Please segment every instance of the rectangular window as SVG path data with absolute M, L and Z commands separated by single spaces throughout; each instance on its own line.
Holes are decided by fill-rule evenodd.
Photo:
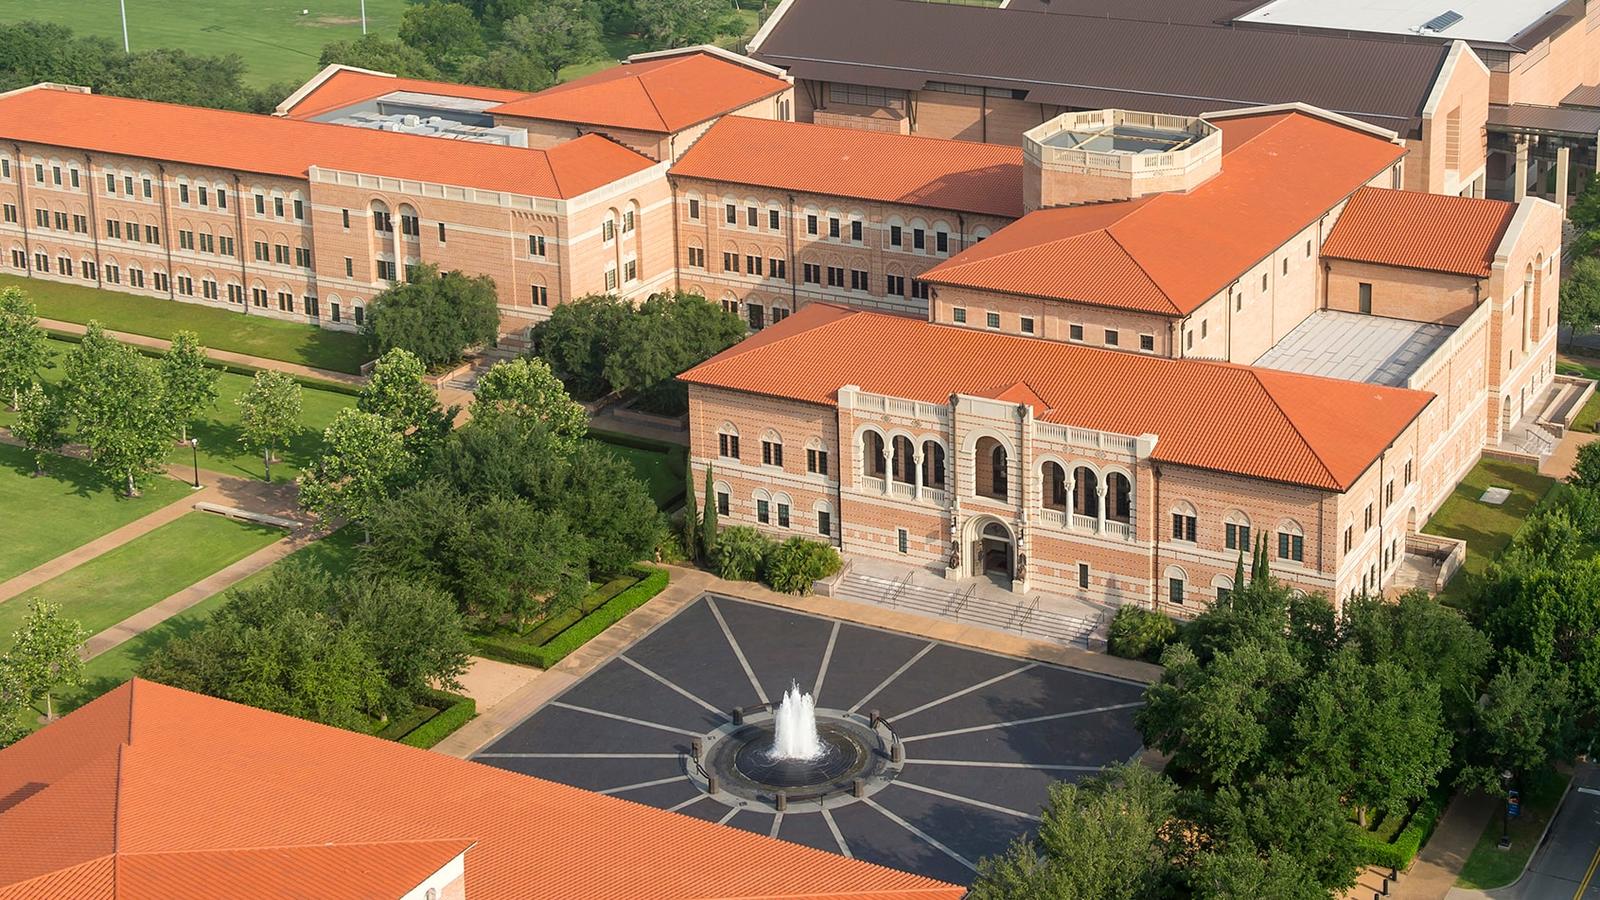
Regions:
M 1088 589 L 1090 585 L 1090 569 L 1088 563 L 1079 563 L 1077 567 L 1078 571 L 1078 587 L 1081 589 Z
M 1358 309 L 1361 314 L 1372 314 L 1372 284 L 1363 282 L 1358 284 Z
M 1364 531 L 1369 530 L 1373 527 L 1374 511 L 1374 506 L 1370 503 L 1365 507 L 1364 516 Z
M 689 218 L 695 220 L 700 219 L 700 200 L 691 197 L 688 201 Z
M 189 197 L 189 185 L 180 182 L 179 187 L 179 199 L 181 204 L 187 204 L 190 202 Z
M 209 206 L 209 193 L 208 188 L 202 185 L 197 188 L 199 205 L 203 207 Z
M 1033 334 L 1035 330 L 1035 320 L 1031 317 L 1020 317 L 1019 322 L 1021 332 L 1025 334 Z
M 763 267 L 763 256 L 747 255 L 745 259 L 746 270 L 749 275 L 761 275 Z
M 303 299 L 305 311 L 307 315 L 313 318 L 320 318 L 320 302 L 318 297 L 311 295 L 306 295 Z
M 265 197 L 259 193 L 254 195 L 254 201 L 255 211 L 257 215 L 265 215 Z M 345 227 L 349 228 L 348 221 L 348 210 L 345 210 Z
M 36 225 L 41 228 L 49 228 L 50 218 L 49 211 L 42 208 L 36 209 Z
M 730 514 L 731 500 L 729 493 L 724 491 L 718 491 L 716 494 L 716 502 L 719 515 L 726 516 Z
M 736 273 L 740 271 L 740 259 L 737 254 L 729 252 L 723 252 L 723 271 L 734 272 Z
M 156 289 L 160 291 L 169 291 L 169 280 L 167 275 L 161 271 L 154 273 L 154 284 Z
M 625 282 L 631 282 L 637 279 L 637 260 L 625 260 L 623 274 Z
M 1069 324 L 1069 340 L 1076 341 L 1083 341 L 1084 337 L 1083 326 L 1079 324 Z
M 8 223 L 17 223 L 18 219 L 18 211 L 16 206 L 12 204 L 4 204 L 3 210 L 4 214 L 4 221 Z
M 905 292 L 905 280 L 904 276 L 891 274 L 885 276 L 885 294 L 892 296 L 904 296 Z
M 807 450 L 807 473 L 827 475 L 828 471 L 828 451 L 812 448 Z
M 279 311 L 294 313 L 294 294 L 280 291 L 277 295 L 278 307 Z
M 901 528 L 897 530 L 897 549 L 899 553 L 904 554 L 908 553 L 909 546 L 909 534 L 907 529 Z
M 930 286 L 925 282 L 913 278 L 911 285 L 911 295 L 913 299 L 927 301 L 930 297 Z
M 216 191 L 217 205 L 219 209 L 227 209 L 227 194 L 225 190 L 220 188 Z
M 346 277 L 353 277 L 353 259 L 350 257 L 344 257 L 344 266 L 346 274 Z
M 546 257 L 546 238 L 542 235 L 530 235 L 528 238 L 528 251 L 530 256 L 541 257 Z
M 777 505 L 777 523 L 779 527 L 786 528 L 790 527 L 790 508 L 788 504 L 780 502 Z
M 967 309 L 960 307 L 956 307 L 952 309 L 953 322 L 963 324 L 967 322 Z
M 177 281 L 178 293 L 188 296 L 193 296 L 194 292 L 193 283 L 192 279 L 188 276 L 179 275 Z
M 142 270 L 137 268 L 130 268 L 128 272 L 129 282 L 133 287 L 143 288 L 145 284 L 144 274 Z
M 1182 605 L 1184 601 L 1185 588 L 1184 581 L 1180 578 L 1169 578 L 1169 602 L 1176 605 Z
M 160 230 L 158 226 L 150 225 L 145 225 L 145 239 L 147 243 L 159 245 L 161 242 Z
M 1353 548 L 1353 526 L 1347 526 L 1343 534 L 1343 550 L 1347 553 Z
M 814 214 L 808 214 L 806 218 L 807 222 L 807 233 L 810 235 L 816 235 L 818 232 L 818 217 Z
M 378 278 L 382 280 L 393 281 L 397 280 L 396 262 L 392 261 L 379 259 L 376 264 L 377 268 Z
M 1196 540 L 1196 516 L 1179 513 L 1172 513 L 1172 539 L 1194 543 Z
M 273 246 L 274 262 L 280 265 L 288 265 L 290 261 L 290 249 L 287 245 L 277 244 Z
M 803 281 L 808 284 L 821 284 L 821 266 L 811 263 L 803 263 L 802 267 L 803 271 Z
M 725 205 L 725 224 L 737 225 L 737 207 L 731 203 Z
M 817 528 L 818 534 L 825 536 L 831 536 L 831 516 L 829 512 L 825 510 L 819 510 L 817 513 Z
M 768 209 L 768 226 L 770 230 L 781 230 L 781 214 L 779 210 L 775 209 Z
M 623 213 L 622 226 L 622 232 L 626 234 L 632 232 L 635 226 L 635 214 L 631 209 Z
M 829 217 L 829 226 L 828 237 L 831 239 L 838 239 L 841 235 L 841 222 L 839 218 L 835 217 Z
M 693 247 L 687 248 L 687 263 L 690 267 L 704 269 L 705 267 L 705 248 Z
M 116 174 L 107 172 L 106 175 L 106 190 L 108 194 L 116 194 Z M 0 160 L 0 164 L 3 164 L 4 160 Z
M 851 222 L 851 241 L 859 243 L 863 241 L 863 235 L 864 227 L 861 221 L 857 220 Z
M 340 303 L 337 301 L 330 301 L 330 320 L 336 323 L 341 322 L 341 312 Z
M 268 294 L 265 288 L 252 288 L 251 293 L 251 297 L 252 305 L 261 308 L 265 308 L 268 304 Z
M 105 233 L 107 238 L 114 239 L 121 239 L 122 230 L 122 223 L 118 220 L 111 219 L 106 221 Z
M 783 448 L 781 443 L 763 440 L 762 443 L 762 458 L 763 464 L 781 467 L 783 463 Z
M 35 267 L 37 271 L 46 273 L 49 272 L 49 259 L 46 253 L 35 253 Z
M 1001 324 L 999 312 L 986 312 L 986 327 L 992 329 L 999 329 Z
M 87 280 L 96 280 L 97 274 L 96 264 L 94 262 L 85 260 L 82 265 L 83 277 Z M 72 172 L 76 175 L 76 169 Z
M 869 279 L 870 275 L 867 271 L 852 269 L 850 273 L 851 277 L 851 290 L 862 291 L 869 291 Z
M 446 224 L 443 221 L 436 223 L 437 235 L 437 241 L 442 244 L 447 242 Z
M 841 288 L 844 286 L 845 270 L 841 267 L 827 266 L 828 286 Z
M 312 268 L 312 252 L 310 248 L 304 247 L 295 247 L 295 265 L 302 268 Z
M 549 306 L 547 287 L 542 285 L 532 285 L 530 289 L 531 293 L 531 300 L 534 305 L 544 307 Z
M 1293 534 L 1285 532 L 1278 532 L 1278 558 L 1295 561 L 1303 561 L 1304 539 L 1302 535 Z
M 746 223 L 749 227 L 754 228 L 758 226 L 759 218 L 759 211 L 755 206 L 746 207 Z
M 764 499 L 756 499 L 757 521 L 762 524 L 770 524 L 770 505 L 768 500 Z
M 58 230 L 67 231 L 69 227 L 69 222 L 68 215 L 64 212 L 53 212 L 54 227 Z
M 890 245 L 896 247 L 901 247 L 903 243 L 903 230 L 901 225 L 891 225 L 889 230 L 890 232 Z
M 63 184 L 62 171 L 59 166 L 52 166 L 52 178 L 53 182 L 56 186 L 60 186 Z
M 1139 350 L 1146 352 L 1154 352 L 1154 336 L 1151 334 L 1141 334 L 1139 337 Z
M 297 220 L 304 220 L 304 207 L 303 200 L 297 198 L 293 200 L 293 208 L 294 218 Z
M 1413 461 L 1408 460 L 1404 467 L 1404 482 L 1407 486 L 1413 481 Z
M 719 433 L 719 456 L 732 459 L 738 459 L 740 455 L 739 438 L 736 434 Z
M 36 183 L 44 183 L 45 179 L 43 164 L 35 163 L 35 169 Z
M 140 240 L 140 228 L 139 223 L 132 221 L 125 222 L 125 234 L 128 241 L 136 242 Z
M 939 253 L 948 253 L 948 232 L 939 231 L 935 233 L 935 250 Z
M 9 158 L 0 157 L 0 178 L 11 179 L 11 166 Z
M 359 327 L 363 325 L 364 321 L 364 306 L 354 306 L 354 316 L 355 324 Z
M 1119 342 L 1119 331 L 1112 329 L 1105 329 L 1105 344 L 1108 346 L 1118 346 Z
M 1230 522 L 1225 525 L 1225 548 L 1232 550 L 1238 550 L 1250 548 L 1250 526 Z
M 922 250 L 926 249 L 926 237 L 924 229 L 917 228 L 913 230 L 913 249 L 918 250 Z
M 284 203 L 282 197 L 274 197 L 273 200 L 274 215 L 279 218 L 284 217 Z M 388 231 L 393 229 L 384 229 Z
M 786 260 L 779 258 L 769 258 L 769 277 L 776 279 L 782 279 L 786 278 Z

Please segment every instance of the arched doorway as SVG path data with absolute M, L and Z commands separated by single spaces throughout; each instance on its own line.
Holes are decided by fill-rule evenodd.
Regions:
M 1009 582 L 1014 573 L 1015 548 L 1010 530 L 1002 522 L 991 520 L 980 529 L 978 539 L 978 550 L 975 561 L 977 573 L 986 577 L 1006 580 L 1005 586 L 1009 587 Z

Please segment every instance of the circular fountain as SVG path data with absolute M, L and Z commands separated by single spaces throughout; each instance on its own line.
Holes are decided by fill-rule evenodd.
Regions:
M 696 779 L 709 789 L 714 775 L 716 789 L 742 799 L 768 803 L 776 801 L 781 793 L 783 801 L 821 799 L 832 795 L 843 796 L 888 782 L 900 765 L 891 760 L 892 731 L 862 715 L 840 710 L 817 710 L 813 697 L 793 683 L 775 708 L 765 709 L 741 717 L 743 721 L 725 726 L 707 736 Z

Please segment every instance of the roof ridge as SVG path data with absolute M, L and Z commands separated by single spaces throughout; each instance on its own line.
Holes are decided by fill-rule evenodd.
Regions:
M 1261 377 L 1262 369 L 1252 366 L 1240 365 L 1239 367 L 1248 372 L 1274 407 L 1288 424 L 1301 444 L 1312 456 L 1330 483 L 1341 488 L 1345 487 L 1334 473 L 1315 446 L 1308 440 L 1296 421 L 1283 407 L 1271 389 Z
M 1123 217 L 1101 229 L 1131 263 L 1149 282 L 1171 306 L 1174 314 L 1183 315 L 1182 311 L 1174 298 L 1151 274 L 1138 259 L 1120 240 L 1111 230 L 1114 226 L 1136 215 L 1139 211 L 1152 205 L 1165 194 L 1154 195 L 1148 202 L 1136 206 Z
M 737 358 L 751 352 L 778 345 L 797 337 L 827 328 L 860 315 L 873 312 L 842 305 L 818 301 L 806 305 L 807 309 L 815 306 L 842 310 L 845 314 L 829 320 L 762 343 L 758 343 L 752 346 L 748 340 L 742 340 L 690 370 L 691 371 L 713 363 L 718 363 Z
M 1039 243 L 1032 243 L 995 253 L 981 258 L 957 262 L 959 255 L 923 273 L 924 276 L 939 270 L 939 274 L 955 271 L 980 263 L 988 263 L 1028 251 L 1035 251 L 1043 247 L 1052 247 L 1067 242 L 1076 241 L 1095 233 L 1107 230 L 1103 227 L 1055 237 Z M 969 246 L 963 253 L 981 246 L 980 242 Z M 1125 255 L 1127 251 L 1118 243 L 1118 247 Z M 1073 207 L 1057 207 L 1064 210 Z M 1120 203 L 1129 201 L 1116 201 Z
M 672 131 L 654 98 L 651 90 L 644 80 L 643 74 L 634 74 L 629 76 L 638 83 L 640 89 L 649 103 L 663 130 Z M 648 71 L 658 71 L 683 62 L 687 57 L 670 61 L 665 65 L 654 68 Z
M 294 843 L 239 846 L 215 846 L 168 848 L 156 848 L 144 850 L 112 851 L 120 857 L 163 856 L 211 853 L 255 852 L 289 850 L 322 849 L 436 844 L 451 845 L 463 844 L 472 845 L 478 843 L 476 838 L 412 838 L 389 840 L 329 841 L 317 843 Z

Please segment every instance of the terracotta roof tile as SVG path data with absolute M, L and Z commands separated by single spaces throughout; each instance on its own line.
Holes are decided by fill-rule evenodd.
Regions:
M 744 65 L 701 52 L 628 62 L 503 104 L 489 111 L 494 115 L 547 120 L 666 133 L 675 132 L 725 114 L 790 88 L 789 82 Z
M 557 199 L 574 197 L 655 164 L 646 157 L 599 136 L 587 136 L 544 150 L 385 132 L 271 116 L 208 109 L 51 89 L 32 89 L 0 96 L 0 138 L 240 171 L 303 178 L 315 166 Z
M 827 896 L 913 900 L 958 900 L 962 888 L 606 796 L 135 679 L 0 753 L 0 798 L 37 783 L 47 785 L 0 816 L 0 886 L 96 861 L 110 852 L 102 839 L 84 840 L 77 831 L 114 821 L 118 862 L 159 853 L 171 857 L 154 868 L 177 866 L 175 854 L 205 854 L 241 850 L 240 865 L 267 865 L 265 852 L 322 845 L 390 845 L 407 842 L 476 841 L 466 858 L 466 878 L 472 900 L 537 896 L 544 900 L 702 900 Z M 33 844 L 61 843 L 45 871 L 11 862 L 13 816 L 27 820 Z M 318 864 L 318 895 L 345 896 L 365 883 L 355 867 Z M 106 745 L 122 757 L 121 778 L 113 783 L 104 777 Z M 119 899 L 154 900 L 151 894 L 118 891 Z M 29 816 L 28 806 L 48 815 Z
M 340 68 L 284 113 L 292 118 L 307 119 L 337 109 L 377 98 L 393 92 L 402 91 L 503 103 L 529 96 L 527 92 L 495 88 L 422 80 Z
M 1128 201 L 1038 210 L 919 276 L 923 281 L 1170 315 L 1186 315 L 1223 290 L 1274 251 L 1403 156 L 1405 149 L 1375 136 L 1304 113 L 1290 112 L 1218 120 L 1225 141 L 1221 172 L 1191 191 L 1156 194 Z
M 1008 217 L 1022 215 L 1022 155 L 1019 147 L 883 133 L 805 123 L 725 117 L 712 126 L 670 170 L 671 175 L 797 191 Z
M 942 404 L 954 393 L 1005 398 L 1029 403 L 1042 421 L 1135 436 L 1151 432 L 1159 437 L 1153 455 L 1157 460 L 1335 491 L 1347 489 L 1426 406 L 1433 394 L 1209 361 L 1169 359 L 1002 334 L 814 303 L 760 333 L 761 343 L 743 342 L 679 376 L 682 381 L 825 405 L 836 405 L 838 388 L 851 383 L 868 392 Z
M 117 891 L 106 898 L 163 898 L 167 900 L 209 900 L 213 898 L 302 898 L 314 895 L 319 900 L 366 900 L 378 897 L 403 897 L 474 844 L 469 840 L 347 844 L 119 854 L 116 860 Z
M 1414 268 L 1485 278 L 1490 276 L 1495 254 L 1516 211 L 1516 205 L 1504 201 L 1446 196 L 1391 189 L 1363 188 L 1350 200 L 1323 247 L 1323 257 Z

